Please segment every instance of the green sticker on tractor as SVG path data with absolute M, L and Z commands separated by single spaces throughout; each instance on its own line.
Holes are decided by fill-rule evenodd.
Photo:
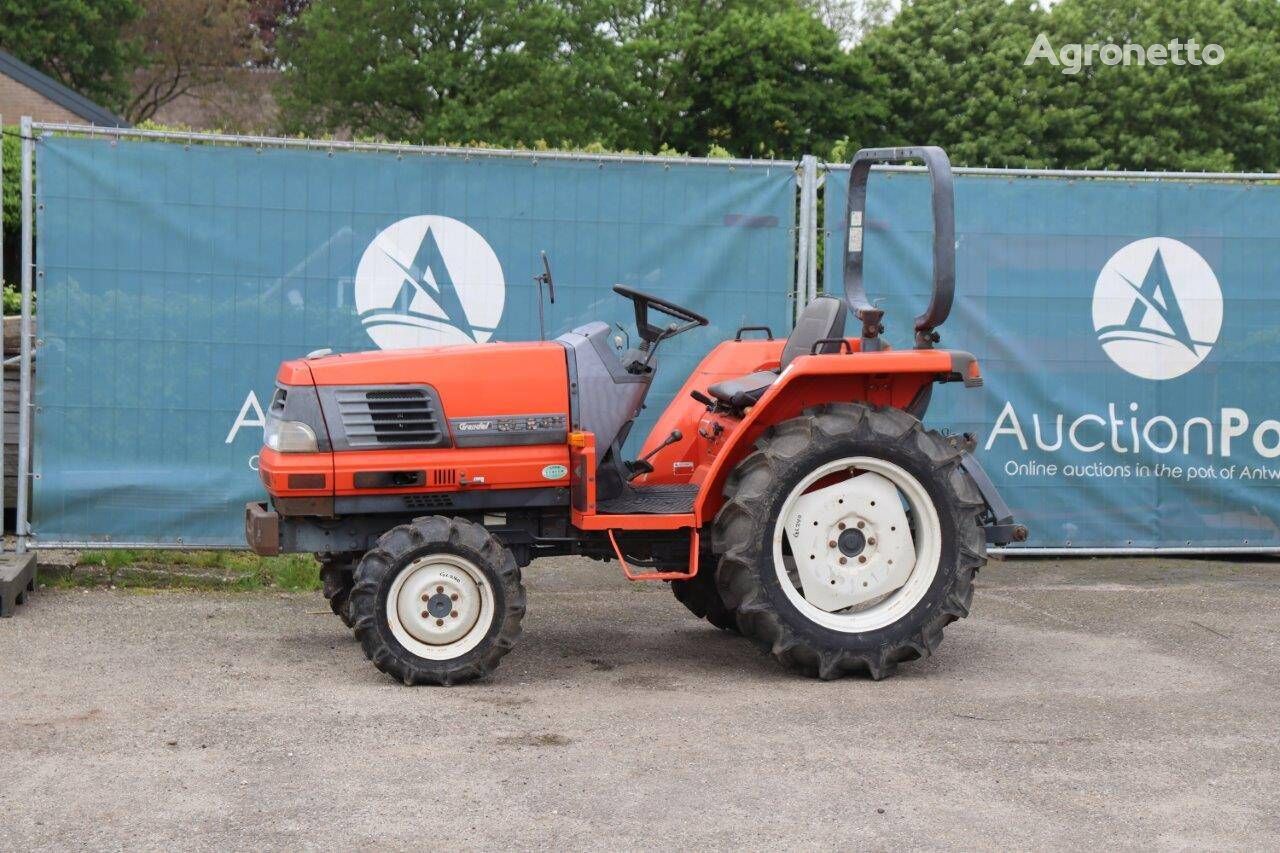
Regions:
M 562 479 L 567 476 L 568 470 L 566 466 L 559 464 L 546 465 L 542 470 L 542 476 L 548 480 L 555 480 Z

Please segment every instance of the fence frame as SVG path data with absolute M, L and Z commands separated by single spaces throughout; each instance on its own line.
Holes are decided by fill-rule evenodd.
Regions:
M 963 176 L 1013 177 L 1022 178 L 1055 178 L 1071 180 L 1169 180 L 1217 183 L 1247 183 L 1280 182 L 1280 172 L 1202 172 L 1115 170 L 1080 170 L 1037 168 L 1020 169 L 987 167 L 954 167 L 953 174 Z M 1280 546 L 1192 546 L 1148 547 L 1118 546 L 1109 548 L 1012 546 L 988 548 L 988 553 L 1001 557 L 1038 556 L 1120 557 L 1125 556 L 1219 556 L 1233 554 L 1280 555 Z M 875 165 L 872 170 L 925 174 L 926 167 L 910 165 Z M 827 173 L 849 172 L 849 165 L 822 163 L 823 184 Z M 824 247 L 830 234 L 824 223 L 819 225 L 815 241 L 821 241 Z
M 18 485 L 16 500 L 16 550 L 19 554 L 27 552 L 30 531 L 28 493 L 32 483 L 31 470 L 32 414 L 32 378 L 31 367 L 33 344 L 31 332 L 34 258 L 34 200 L 33 196 L 34 156 L 33 120 L 28 116 L 23 116 L 20 123 L 21 141 L 21 199 L 22 209 L 21 232 L 22 246 L 20 343 Z
M 22 250 L 23 254 L 22 355 L 20 374 L 19 496 L 15 526 L 19 551 L 57 548 L 106 550 L 111 549 L 186 550 L 191 547 L 180 542 L 158 543 L 120 541 L 38 540 L 31 534 L 29 501 L 21 484 L 32 484 L 33 414 L 31 357 L 40 342 L 32 339 L 31 276 L 39 276 L 34 255 L 34 218 L 36 212 L 32 190 L 35 172 L 36 146 L 42 136 L 60 134 L 111 139 L 153 140 L 186 145 L 220 145 L 250 148 L 281 148 L 326 151 L 331 154 L 341 151 L 391 153 L 401 157 L 411 156 L 474 159 L 519 159 L 535 164 L 541 160 L 562 160 L 595 163 L 640 163 L 668 167 L 672 165 L 791 170 L 795 175 L 796 185 L 800 186 L 802 161 L 779 159 L 711 158 L 675 156 L 420 145 L 195 132 L 185 132 L 33 121 L 22 117 Z M 807 256 L 817 258 L 816 184 L 809 200 L 814 213 L 809 220 Z M 796 267 L 787 286 L 789 300 L 804 302 L 802 287 L 808 286 Z M 793 250 L 798 253 L 802 230 L 793 216 L 790 226 Z M 816 289 L 816 266 L 811 266 L 806 274 Z M 810 157 L 812 174 L 816 175 L 817 159 Z
M 849 170 L 849 165 L 824 163 L 811 154 L 798 161 L 731 158 L 713 158 L 438 146 L 137 129 L 35 121 L 25 115 L 21 119 L 21 324 L 17 506 L 15 526 L 18 553 L 45 548 L 184 550 L 190 547 L 179 543 L 96 542 L 67 540 L 38 541 L 31 535 L 27 492 L 34 485 L 31 464 L 34 404 L 32 400 L 32 358 L 40 343 L 32 337 L 33 278 L 36 272 L 33 240 L 35 211 L 33 191 L 37 134 L 63 134 L 120 139 L 158 140 L 189 145 L 196 144 L 392 153 L 402 156 L 447 156 L 467 159 L 498 158 L 569 160 L 602 163 L 643 163 L 791 169 L 796 175 L 798 193 L 793 242 L 797 255 L 793 281 L 789 283 L 791 297 L 800 308 L 818 294 L 818 251 L 827 236 L 824 224 L 818 221 L 818 192 L 829 172 Z M 1237 173 L 1110 170 L 1024 169 L 985 167 L 957 167 L 952 171 L 958 175 L 1083 179 L 1162 180 L 1225 182 L 1280 182 L 1280 173 Z M 1280 555 L 1280 546 L 1216 546 L 1155 548 L 1050 548 L 1022 547 L 989 549 L 996 556 L 1204 556 L 1234 554 Z M 924 172 L 923 166 L 875 166 L 876 171 Z M 0 464 L 0 507 L 3 511 L 3 470 Z M 3 439 L 3 418 L 0 412 L 0 443 Z

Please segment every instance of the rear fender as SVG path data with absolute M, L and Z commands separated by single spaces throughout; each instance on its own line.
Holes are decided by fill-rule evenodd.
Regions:
M 724 444 L 706 472 L 694 509 L 700 523 L 709 523 L 724 502 L 723 489 L 729 474 L 750 452 L 756 441 L 769 427 L 798 416 L 806 409 L 832 402 L 864 402 L 909 410 L 936 382 L 963 381 L 968 388 L 982 384 L 977 362 L 971 354 L 958 350 L 913 350 L 803 356 L 795 359 L 755 405 L 747 411 L 739 427 L 724 439 Z
M 710 386 L 718 382 L 760 370 L 777 368 L 784 340 L 747 339 L 740 341 L 725 341 L 715 347 L 690 374 L 655 423 L 637 456 L 642 457 L 652 453 L 653 473 L 639 477 L 636 484 L 670 484 L 696 482 L 694 471 L 712 460 L 708 448 L 709 442 L 702 424 L 708 414 L 706 406 L 690 396 L 694 392 L 706 395 Z M 681 432 L 681 439 L 659 449 L 659 445 L 669 437 L 674 429 Z

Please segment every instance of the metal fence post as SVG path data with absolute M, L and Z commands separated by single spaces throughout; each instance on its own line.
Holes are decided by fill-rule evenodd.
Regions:
M 818 191 L 820 187 L 822 178 L 818 175 L 817 161 L 815 157 L 809 155 L 806 167 L 812 172 L 809 178 L 810 188 L 809 199 L 810 207 L 809 222 L 812 235 L 808 244 L 809 254 L 807 273 L 806 290 L 810 301 L 818 296 L 818 253 L 819 241 L 822 237 L 822 226 L 818 219 Z
M 27 549 L 28 525 L 28 490 L 30 482 L 31 416 L 31 362 L 32 280 L 34 259 L 33 242 L 33 176 L 34 142 L 31 116 L 23 116 L 20 123 L 21 139 L 21 200 L 22 208 L 21 231 L 21 310 L 18 472 L 16 521 L 17 553 L 25 553 Z
M 815 237 L 816 183 L 816 158 L 812 155 L 804 155 L 800 162 L 799 189 L 798 233 L 796 245 L 796 266 L 795 289 L 797 311 L 805 306 L 813 297 L 809 283 L 814 277 L 813 261 L 816 256 L 814 242 Z
M 793 320 L 798 317 L 799 311 L 806 303 L 805 292 L 805 283 L 807 279 L 806 263 L 808 258 L 807 245 L 809 230 L 807 223 L 807 213 L 806 188 L 803 166 L 797 175 L 797 182 L 799 190 L 795 247 L 795 275 L 791 292 L 794 301 L 793 312 Z

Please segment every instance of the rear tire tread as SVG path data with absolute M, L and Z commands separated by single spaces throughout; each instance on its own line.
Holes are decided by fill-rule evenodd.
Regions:
M 736 614 L 739 630 L 786 667 L 827 681 L 851 673 L 865 673 L 876 681 L 894 673 L 898 663 L 931 656 L 941 643 L 944 626 L 969 614 L 975 574 L 986 561 L 986 546 L 978 517 L 984 505 L 980 492 L 960 464 L 961 448 L 954 440 L 924 428 L 918 419 L 903 410 L 858 403 L 835 403 L 817 407 L 767 430 L 725 483 L 725 502 L 714 522 L 713 549 L 722 555 L 716 573 L 717 585 L 726 607 Z M 801 634 L 791 627 L 761 586 L 760 572 L 773 572 L 773 557 L 760 544 L 770 535 L 777 517 L 764 517 L 772 500 L 796 465 L 804 465 L 804 457 L 850 442 L 899 446 L 925 462 L 951 506 L 938 506 L 940 522 L 955 519 L 954 570 L 940 563 L 938 570 L 950 575 L 924 625 L 872 648 L 842 648 L 827 646 Z
M 724 603 L 716 583 L 716 564 L 714 556 L 705 554 L 700 558 L 699 569 L 696 575 L 688 580 L 675 580 L 670 583 L 671 590 L 675 598 L 697 617 L 705 620 L 715 627 L 731 633 L 738 633 L 736 613 Z

